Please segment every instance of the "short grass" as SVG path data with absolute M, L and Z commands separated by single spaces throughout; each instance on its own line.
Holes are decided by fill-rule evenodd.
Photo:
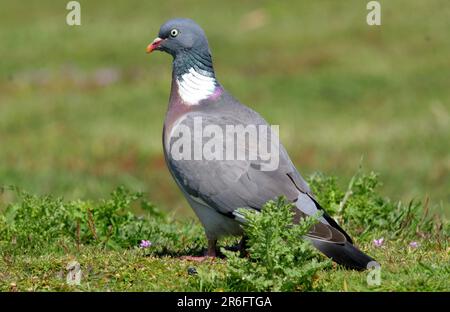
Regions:
M 81 251 L 68 254 L 60 253 L 45 254 L 40 256 L 18 255 L 9 263 L 7 258 L 0 259 L 0 265 L 8 269 L 0 273 L 0 290 L 5 291 L 204 291 L 201 280 L 197 275 L 188 274 L 189 268 L 204 269 L 212 274 L 226 271 L 226 259 L 217 259 L 200 264 L 172 257 L 144 256 L 142 250 L 134 250 L 114 251 L 97 248 L 84 247 Z M 441 249 L 441 247 L 426 243 L 418 250 L 412 250 L 404 240 L 399 242 L 388 242 L 384 248 L 376 248 L 368 244 L 361 247 L 382 263 L 381 284 L 370 286 L 367 282 L 367 273 L 346 270 L 341 268 L 324 269 L 316 278 L 325 291 L 449 291 L 450 284 L 449 252 Z M 66 284 L 66 264 L 75 259 L 82 264 L 83 273 L 81 286 L 70 286 Z M 225 292 L 226 288 L 217 287 L 208 290 Z
M 192 17 L 204 27 L 209 38 L 219 80 L 236 97 L 262 114 L 270 123 L 279 124 L 281 137 L 298 169 L 306 176 L 319 170 L 349 180 L 363 156 L 365 167 L 380 173 L 384 183 L 382 193 L 395 199 L 429 198 L 436 207 L 449 215 L 450 163 L 449 154 L 450 130 L 449 53 L 450 10 L 446 0 L 408 0 L 382 1 L 382 27 L 369 27 L 366 23 L 366 1 L 354 0 L 338 3 L 334 1 L 153 1 L 80 1 L 82 9 L 82 26 L 70 27 L 65 24 L 66 1 L 28 1 L 26 5 L 17 1 L 7 0 L 0 3 L 0 184 L 18 185 L 34 193 L 49 193 L 70 198 L 102 198 L 120 184 L 146 192 L 160 207 L 182 214 L 192 214 L 168 173 L 162 156 L 161 131 L 169 93 L 171 69 L 170 56 L 158 53 L 147 56 L 144 48 L 157 34 L 160 24 L 172 16 Z
M 338 187 L 335 178 L 315 174 L 309 179 L 314 190 L 321 190 L 319 201 L 329 203 L 329 211 L 355 239 L 357 245 L 381 264 L 380 285 L 367 284 L 368 273 L 348 270 L 330 262 L 302 242 L 302 232 L 293 231 L 287 214 L 290 210 L 283 205 L 264 207 L 262 215 L 248 216 L 251 226 L 246 229 L 249 240 L 248 258 L 237 256 L 230 251 L 222 250 L 226 257 L 198 263 L 182 259 L 187 255 L 201 255 L 207 243 L 198 222 L 176 220 L 145 200 L 145 196 L 119 188 L 107 199 L 96 201 L 67 201 L 49 196 L 35 196 L 17 189 L 4 189 L 0 196 L 3 207 L 0 211 L 0 290 L 5 291 L 224 291 L 286 290 L 331 291 L 448 291 L 450 287 L 450 247 L 449 242 L 450 228 L 448 222 L 430 211 L 428 202 L 403 204 L 382 197 L 376 192 L 377 178 L 374 174 L 358 173 L 351 181 L 347 190 Z M 74 260 L 82 266 L 82 282 L 78 287 L 66 284 L 67 265 Z M 227 238 L 219 242 L 221 247 L 230 247 L 238 242 L 233 238 Z M 144 248 L 140 246 L 141 240 L 150 240 L 151 246 Z M 376 246 L 372 240 L 384 238 L 382 246 Z M 138 204 L 143 214 L 131 214 Z

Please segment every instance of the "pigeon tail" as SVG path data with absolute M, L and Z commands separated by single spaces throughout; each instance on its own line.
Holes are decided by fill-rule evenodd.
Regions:
M 328 257 L 332 259 L 335 262 L 347 268 L 356 270 L 361 271 L 365 270 L 369 268 L 369 263 L 374 262 L 374 266 L 379 265 L 375 260 L 361 251 L 355 246 L 348 242 L 341 244 L 326 242 L 312 238 L 309 238 L 313 245 L 315 247 Z

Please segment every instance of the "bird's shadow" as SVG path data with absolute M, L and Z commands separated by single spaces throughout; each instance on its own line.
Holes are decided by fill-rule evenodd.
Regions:
M 174 250 L 164 247 L 160 250 L 147 255 L 147 256 L 166 257 L 179 258 L 188 256 L 201 257 L 207 255 L 207 248 L 194 248 L 179 250 Z M 221 247 L 228 251 L 236 252 L 241 251 L 241 255 L 246 254 L 240 248 L 239 244 L 228 246 L 221 246 L 216 249 L 216 257 L 223 259 L 227 257 L 221 252 L 220 247 Z

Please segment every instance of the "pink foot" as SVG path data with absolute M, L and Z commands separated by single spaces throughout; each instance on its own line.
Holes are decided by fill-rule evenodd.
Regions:
M 183 260 L 199 262 L 202 262 L 208 259 L 214 259 L 214 257 L 206 256 L 184 256 L 180 258 Z

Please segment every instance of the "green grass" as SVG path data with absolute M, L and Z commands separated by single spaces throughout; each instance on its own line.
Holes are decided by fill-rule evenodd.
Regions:
M 143 256 L 141 250 L 114 251 L 87 247 L 78 253 L 66 254 L 59 253 L 36 256 L 24 255 L 17 256 L 10 262 L 4 258 L 0 262 L 8 271 L 0 272 L 0 290 L 5 291 L 15 290 L 22 291 L 109 291 L 202 291 L 201 280 L 197 275 L 191 275 L 187 272 L 190 267 L 218 274 L 226 272 L 226 260 L 220 259 L 199 264 L 171 257 Z M 382 249 L 374 248 L 369 245 L 363 246 L 364 250 L 378 259 L 383 265 L 381 272 L 381 286 L 369 286 L 366 280 L 368 274 L 337 268 L 330 268 L 318 273 L 317 280 L 324 291 L 449 291 L 449 285 L 450 269 L 448 265 L 450 255 L 436 246 L 430 245 L 421 246 L 426 250 L 412 250 L 405 246 L 405 242 L 389 242 L 386 247 Z M 66 284 L 66 265 L 75 258 L 82 266 L 83 274 L 81 286 L 70 286 Z M 223 291 L 228 289 L 222 287 L 208 289 L 214 291 Z
M 50 193 L 71 198 L 102 198 L 120 184 L 144 191 L 161 207 L 182 214 L 192 214 L 168 173 L 162 157 L 161 132 L 170 86 L 170 57 L 161 53 L 145 55 L 145 46 L 156 36 L 161 23 L 172 16 L 187 16 L 195 19 L 205 28 L 209 38 L 219 81 L 240 100 L 258 111 L 272 123 L 280 125 L 281 137 L 298 169 L 307 176 L 318 170 L 347 179 L 351 177 L 362 156 L 365 167 L 381 173 L 384 184 L 382 192 L 393 199 L 430 198 L 432 204 L 448 215 L 449 190 L 450 94 L 448 90 L 450 10 L 445 0 L 417 1 L 382 1 L 382 27 L 370 27 L 365 24 L 365 3 L 356 0 L 338 4 L 334 1 L 246 2 L 175 1 L 167 2 L 119 1 L 112 5 L 107 1 L 82 1 L 82 26 L 70 27 L 65 24 L 65 1 L 30 1 L 25 5 L 16 1 L 3 1 L 0 5 L 0 111 L 0 183 L 19 185 L 34 193 Z M 112 80 L 102 85 L 100 77 L 105 69 Z
M 338 187 L 335 178 L 316 174 L 309 179 L 313 188 L 321 191 L 320 201 L 328 203 L 332 207 L 329 211 L 355 239 L 360 248 L 375 258 L 381 265 L 381 283 L 375 287 L 367 284 L 367 272 L 350 271 L 328 261 L 301 238 L 311 225 L 311 220 L 293 227 L 291 208 L 283 200 L 265 205 L 262 214 L 246 213 L 247 223 L 245 228 L 248 238 L 248 256 L 244 257 L 231 251 L 220 249 L 226 257 L 200 263 L 184 260 L 184 255 L 201 255 L 206 243 L 201 226 L 188 220 L 177 221 L 147 201 L 142 194 L 119 188 L 107 199 L 95 201 L 67 201 L 49 196 L 35 196 L 14 188 L 3 190 L 0 198 L 3 205 L 0 216 L 0 291 L 71 291 L 78 290 L 101 291 L 252 291 L 264 290 L 313 291 L 448 291 L 450 276 L 449 222 L 435 214 L 431 214 L 426 203 L 412 202 L 408 204 L 392 202 L 376 192 L 377 175 L 359 173 L 351 180 L 347 191 Z M 81 286 L 68 286 L 65 280 L 67 264 L 73 260 L 79 261 L 83 274 Z M 233 238 L 226 238 L 219 242 L 221 247 L 229 247 L 238 242 Z M 149 248 L 139 248 L 140 240 L 150 240 L 152 244 Z M 380 248 L 374 245 L 372 240 L 384 238 L 385 243 Z M 139 206 L 144 214 L 134 214 L 129 212 Z M 410 246 L 411 241 L 419 244 L 416 248 Z M 198 274 L 188 274 L 193 267 Z M 353 212 L 359 206 L 358 213 Z M 350 190 L 351 196 L 345 195 Z
M 16 185 L 32 194 L 46 194 L 84 203 L 96 203 L 119 185 L 142 192 L 163 212 L 170 212 L 174 219 L 162 231 L 169 242 L 175 229 L 183 229 L 192 242 L 173 247 L 176 252 L 165 259 L 163 254 L 142 257 L 142 251 L 123 246 L 118 249 L 86 243 L 78 250 L 72 246 L 66 252 L 58 241 L 37 248 L 34 254 L 2 255 L 0 266 L 0 288 L 7 291 L 14 282 L 19 290 L 70 290 L 58 275 L 69 259 L 75 257 L 87 268 L 93 266 L 80 289 L 101 290 L 201 290 L 198 277 L 187 275 L 186 270 L 190 264 L 175 257 L 180 247 L 197 253 L 204 242 L 199 225 L 193 221 L 193 214 L 167 171 L 162 154 L 161 131 L 169 93 L 171 66 L 169 55 L 159 54 L 145 55 L 145 47 L 156 36 L 161 23 L 173 16 L 192 17 L 204 27 L 209 39 L 219 80 L 239 100 L 258 111 L 271 123 L 280 125 L 281 139 L 298 169 L 307 177 L 318 170 L 337 177 L 337 187 L 344 192 L 362 157 L 364 167 L 380 173 L 382 184 L 376 193 L 390 198 L 392 203 L 422 202 L 418 210 L 428 207 L 431 212 L 450 217 L 450 94 L 449 90 L 450 10 L 446 0 L 382 0 L 382 27 L 368 27 L 365 22 L 365 1 L 355 0 L 339 3 L 335 1 L 175 1 L 82 1 L 82 27 L 70 27 L 65 24 L 66 1 L 35 0 L 25 3 L 7 0 L 0 3 L 0 179 L 0 185 Z M 407 238 L 389 238 L 384 250 L 373 247 L 369 240 L 389 234 L 389 229 L 361 231 L 365 219 L 359 215 L 357 219 L 345 220 L 364 248 L 383 263 L 383 284 L 377 288 L 367 288 L 364 274 L 328 268 L 318 278 L 325 290 L 448 290 L 448 243 L 418 237 L 423 247 L 410 251 Z M 326 189 L 321 198 L 332 211 L 337 206 L 331 195 Z M 226 270 L 226 261 L 218 260 L 213 264 L 202 264 L 220 272 Z M 5 195 L 0 196 L 0 211 L 16 200 Z M 126 209 L 141 214 L 147 211 L 137 204 Z M 41 252 L 51 245 L 52 252 Z

